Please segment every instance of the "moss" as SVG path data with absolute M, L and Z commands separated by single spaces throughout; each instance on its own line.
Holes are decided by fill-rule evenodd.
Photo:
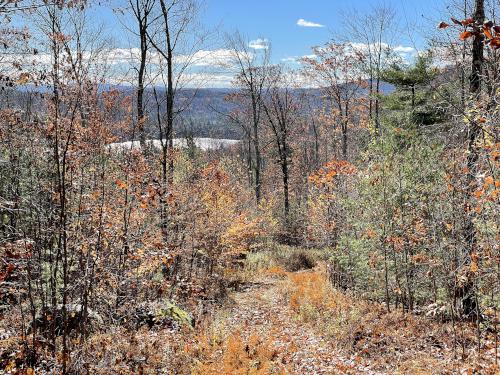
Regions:
M 163 307 L 157 312 L 157 316 L 167 317 L 171 318 L 180 324 L 186 326 L 194 327 L 194 320 L 192 316 L 186 311 L 181 308 L 174 303 L 168 300 L 165 301 L 165 306 Z

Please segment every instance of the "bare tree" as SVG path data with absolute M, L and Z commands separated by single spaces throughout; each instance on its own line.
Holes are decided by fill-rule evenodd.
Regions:
M 137 95 L 136 99 L 137 115 L 137 127 L 139 134 L 139 138 L 141 146 L 144 151 L 146 142 L 145 126 L 146 120 L 144 111 L 144 102 L 145 82 L 147 59 L 150 48 L 150 44 L 148 40 L 148 29 L 153 21 L 151 16 L 155 4 L 155 0 L 129 0 L 129 6 L 134 18 L 136 21 L 137 32 L 134 33 L 139 37 L 140 45 L 139 66 L 137 69 Z
M 389 53 L 391 49 L 391 44 L 395 31 L 395 24 L 394 20 L 395 14 L 394 10 L 390 7 L 386 5 L 378 5 L 367 14 L 362 15 L 354 11 L 343 18 L 347 31 L 349 42 L 358 44 L 356 48 L 360 48 L 367 58 L 364 59 L 365 69 L 368 74 L 369 94 L 369 112 L 370 118 L 374 121 L 377 132 L 380 131 L 380 93 L 381 75 L 387 60 L 386 57 Z
M 39 218 L 48 230 L 38 234 L 36 229 L 32 229 L 26 234 L 38 239 L 36 249 L 39 259 L 44 259 L 50 277 L 32 286 L 29 278 L 31 313 L 31 323 L 33 338 L 33 357 L 35 355 L 38 314 L 48 313 L 58 317 L 49 322 L 48 327 L 51 348 L 54 354 L 59 344 L 57 336 L 62 335 L 62 373 L 69 373 L 70 350 L 72 345 L 69 339 L 69 325 L 72 302 L 79 301 L 80 311 L 84 311 L 81 317 L 81 332 L 84 337 L 88 297 L 92 291 L 90 280 L 93 276 L 93 263 L 89 254 L 84 254 L 72 233 L 71 229 L 79 219 L 80 212 L 75 208 L 74 201 L 76 185 L 74 175 L 76 168 L 77 153 L 83 154 L 81 143 L 91 116 L 90 106 L 96 106 L 97 88 L 101 80 L 100 64 L 104 41 L 95 34 L 89 32 L 85 7 L 66 7 L 60 4 L 50 4 L 36 12 L 35 18 L 38 31 L 37 37 L 44 55 L 50 59 L 50 65 L 41 64 L 34 68 L 33 76 L 37 75 L 44 78 L 34 83 L 47 85 L 49 89 L 47 96 L 47 115 L 44 122 L 45 130 L 39 142 L 46 142 L 46 148 L 51 154 L 47 161 L 49 172 L 48 178 L 52 199 L 43 219 Z M 36 267 L 28 270 L 28 274 L 40 272 L 42 266 L 39 262 Z M 82 267 L 77 274 L 71 271 L 77 261 Z
M 289 74 L 285 71 L 283 66 L 278 65 L 272 67 L 269 71 L 269 88 L 262 100 L 262 105 L 267 118 L 267 122 L 272 132 L 277 152 L 282 175 L 284 206 L 285 222 L 288 223 L 290 209 L 289 194 L 289 167 L 291 159 L 290 138 L 294 126 L 298 120 L 299 99 L 293 89 Z
M 310 77 L 313 81 L 322 91 L 330 103 L 331 108 L 335 115 L 334 119 L 339 123 L 342 137 L 341 145 L 343 158 L 348 159 L 348 135 L 349 129 L 353 121 L 353 110 L 355 101 L 359 99 L 361 90 L 366 84 L 363 78 L 362 72 L 359 67 L 363 62 L 366 56 L 362 52 L 354 48 L 348 43 L 338 43 L 332 42 L 320 47 L 316 47 L 313 49 L 315 56 L 314 58 L 307 57 L 302 59 L 304 66 L 306 76 Z
M 253 184 L 257 203 L 259 203 L 262 195 L 262 158 L 260 136 L 260 129 L 262 121 L 263 109 L 262 100 L 268 81 L 270 58 L 270 47 L 268 44 L 264 45 L 259 49 L 252 49 L 248 41 L 238 33 L 227 37 L 227 43 L 232 55 L 232 66 L 236 71 L 236 77 L 233 85 L 239 89 L 238 93 L 231 98 L 243 104 L 244 112 L 248 113 L 249 124 L 243 119 L 236 120 L 244 131 L 247 138 L 249 147 L 248 151 L 250 168 L 253 172 Z
M 181 102 L 178 93 L 189 85 L 197 87 L 203 83 L 190 73 L 189 68 L 201 58 L 199 52 L 209 36 L 196 21 L 199 11 L 199 4 L 193 0 L 157 0 L 155 7 L 154 26 L 146 30 L 146 36 L 157 56 L 157 67 L 151 80 L 163 83 L 165 87 L 163 95 L 155 88 L 153 92 L 156 104 L 156 116 L 162 152 L 161 163 L 163 192 L 162 203 L 162 228 L 166 240 L 168 231 L 168 202 L 167 198 L 169 187 L 173 182 L 174 163 L 173 154 L 173 141 L 174 123 L 177 117 L 189 106 L 192 99 L 196 94 L 196 89 L 191 97 Z
M 466 264 L 470 265 L 477 246 L 476 230 L 474 222 L 475 212 L 472 208 L 473 204 L 473 195 L 476 188 L 476 175 L 478 171 L 478 164 L 480 152 L 477 142 L 481 134 L 481 126 L 476 120 L 472 120 L 468 128 L 467 143 L 467 171 L 465 204 L 464 209 L 466 213 L 466 220 L 464 226 L 464 236 L 466 251 Z M 476 34 L 474 38 L 472 46 L 472 65 L 470 77 L 470 93 L 474 102 L 478 100 L 481 93 L 484 53 L 484 43 L 482 34 Z M 479 316 L 478 306 L 473 281 L 469 278 L 461 290 L 462 300 L 462 307 L 464 315 L 468 317 L 472 317 Z M 475 7 L 473 19 L 479 25 L 483 24 L 485 17 L 484 0 L 475 0 Z

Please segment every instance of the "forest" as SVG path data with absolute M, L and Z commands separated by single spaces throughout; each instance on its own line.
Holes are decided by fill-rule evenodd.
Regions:
M 242 31 L 229 31 L 204 23 L 211 0 L 0 0 L 0 374 L 499 374 L 500 276 L 500 2 L 496 0 L 442 0 L 442 12 L 424 15 L 421 27 L 406 21 L 390 2 L 359 1 L 342 18 L 342 28 L 329 31 L 321 24 L 299 18 L 295 27 L 329 36 L 308 45 L 308 55 L 276 58 L 279 47 L 266 38 L 252 39 Z M 398 37 L 424 35 L 413 47 L 406 47 Z M 329 12 L 340 12 L 335 2 L 315 0 L 310 5 L 324 3 Z M 117 36 L 127 40 L 127 47 L 113 40 Z

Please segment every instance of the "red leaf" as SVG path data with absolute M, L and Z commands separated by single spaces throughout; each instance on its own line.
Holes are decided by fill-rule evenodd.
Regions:
M 445 22 L 441 22 L 438 26 L 439 29 L 444 29 L 450 26 L 449 24 Z
M 493 26 L 493 22 L 491 21 L 487 21 L 483 23 L 483 26 L 486 28 L 492 28 Z
M 493 39 L 493 35 L 491 33 L 490 29 L 486 28 L 484 28 L 483 31 L 485 35 L 488 39 Z
M 6 269 L 5 272 L 1 273 L 0 274 L 0 281 L 3 281 L 7 279 L 14 270 L 16 267 L 16 266 L 12 264 L 8 264 Z
M 490 41 L 490 46 L 494 48 L 495 49 L 496 49 L 500 48 L 500 38 L 495 38 Z
M 473 35 L 473 33 L 469 31 L 465 31 L 460 34 L 460 38 L 461 40 L 465 40 Z
M 500 34 L 500 26 L 494 26 L 493 29 L 496 33 Z
M 461 23 L 464 26 L 470 25 L 470 24 L 474 23 L 474 19 L 472 18 L 467 18 L 469 19 L 462 20 Z
M 451 18 L 451 19 L 455 24 L 462 25 L 461 22 L 456 19 L 452 17 Z

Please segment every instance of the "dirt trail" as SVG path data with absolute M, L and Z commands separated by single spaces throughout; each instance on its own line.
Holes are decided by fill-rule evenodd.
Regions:
M 348 358 L 340 354 L 329 341 L 311 327 L 298 321 L 292 314 L 285 299 L 284 292 L 284 280 L 270 279 L 264 282 L 253 284 L 232 295 L 234 302 L 228 309 L 224 325 L 232 332 L 241 332 L 243 337 L 248 337 L 254 333 L 263 338 L 269 337 L 273 347 L 277 349 L 276 363 L 280 363 L 290 374 L 337 374 L 341 373 L 364 374 L 376 374 L 362 364 L 356 362 L 354 358 Z

